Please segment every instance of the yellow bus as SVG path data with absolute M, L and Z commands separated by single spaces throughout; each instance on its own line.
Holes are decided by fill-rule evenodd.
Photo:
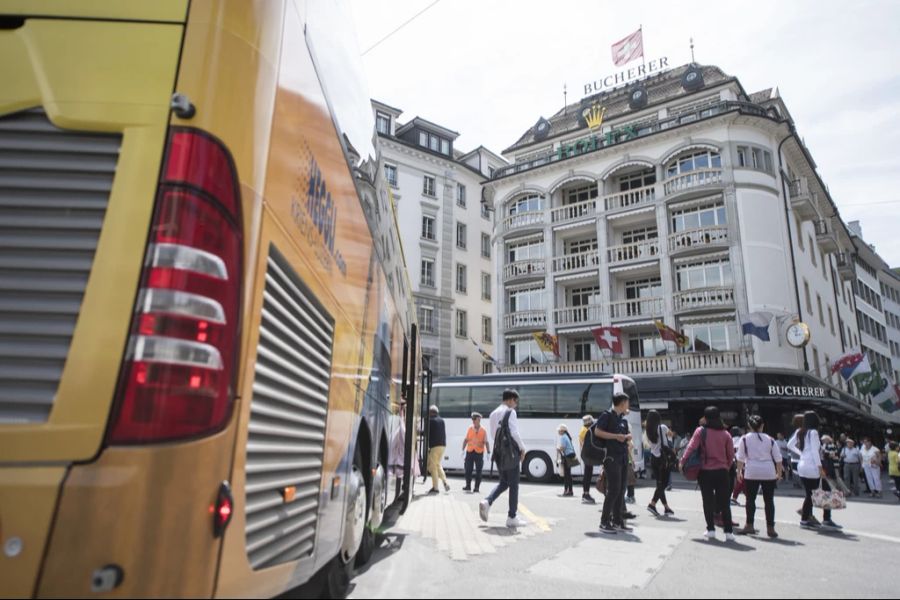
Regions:
M 10 597 L 269 597 L 304 583 L 335 596 L 345 593 L 354 566 L 369 559 L 387 507 L 408 502 L 420 401 L 416 381 L 420 362 L 409 286 L 391 198 L 376 149 L 370 105 L 359 76 L 347 15 L 331 2 L 291 0 L 0 0 L 0 512 L 0 595 Z

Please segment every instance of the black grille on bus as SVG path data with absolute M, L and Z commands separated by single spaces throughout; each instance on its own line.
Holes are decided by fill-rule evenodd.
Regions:
M 310 556 L 314 550 L 324 447 L 334 328 L 334 321 L 318 303 L 274 247 L 270 247 L 267 267 L 258 351 L 253 388 L 246 468 L 246 539 L 248 559 L 255 570 Z M 285 501 L 285 488 L 295 488 L 294 500 Z
M 88 133 L 62 130 L 52 124 L 42 109 L 32 109 L 0 118 L 0 423 L 33 423 L 47 421 L 54 403 L 91 269 L 110 194 L 121 144 L 121 135 Z

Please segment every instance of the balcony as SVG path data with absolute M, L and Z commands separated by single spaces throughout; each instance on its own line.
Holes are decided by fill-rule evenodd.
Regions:
M 597 212 L 597 199 L 592 199 L 585 201 L 571 204 L 556 208 L 551 210 L 551 222 L 554 224 L 583 219 L 587 219 L 596 216 Z
M 818 211 L 814 196 L 809 190 L 807 178 L 802 177 L 789 183 L 789 195 L 792 208 L 802 220 L 810 220 L 818 218 Z
M 850 252 L 839 252 L 835 254 L 837 269 L 840 278 L 844 281 L 851 281 L 855 279 L 855 266 L 853 256 Z
M 547 310 L 529 310 L 515 312 L 504 315 L 504 327 L 507 330 L 522 329 L 533 329 L 546 328 L 547 322 Z
M 648 319 L 662 316 L 664 311 L 664 303 L 662 298 L 644 298 L 640 299 L 635 299 L 619 301 L 614 301 L 609 303 L 610 318 L 613 321 L 618 321 L 640 319 Z
M 566 326 L 570 325 L 594 323 L 599 324 L 602 320 L 602 305 L 587 305 L 576 307 L 568 307 L 554 310 L 554 323 L 558 326 Z
M 651 239 L 634 243 L 607 247 L 607 259 L 610 266 L 656 259 L 659 255 L 659 244 L 658 239 Z
M 727 247 L 728 243 L 727 226 L 712 226 L 678 232 L 669 235 L 669 249 L 671 254 L 686 254 L 696 252 L 701 252 L 711 248 Z
M 621 209 L 632 208 L 651 203 L 656 199 L 656 185 L 650 185 L 645 187 L 605 196 L 603 198 L 606 211 L 613 211 Z
M 754 367 L 753 351 L 743 350 L 716 352 L 695 352 L 649 357 L 623 358 L 606 358 L 595 361 L 549 363 L 514 365 L 509 365 L 502 368 L 503 373 L 543 372 L 564 373 L 591 373 L 596 372 L 619 373 L 630 375 L 678 375 L 688 372 L 711 372 L 740 370 Z
M 668 196 L 695 189 L 722 184 L 723 178 L 722 176 L 723 172 L 721 168 L 715 169 L 698 169 L 670 178 L 664 182 L 664 194 Z
M 731 308 L 734 306 L 734 290 L 730 287 L 720 287 L 718 288 L 708 288 L 682 291 L 674 293 L 674 308 L 676 312 L 685 312 L 698 311 L 710 309 Z
M 544 277 L 546 270 L 546 261 L 543 259 L 530 259 L 513 262 L 503 266 L 503 281 L 507 282 L 519 279 L 540 278 Z
M 591 269 L 597 269 L 599 266 L 599 254 L 597 250 L 592 250 L 585 252 L 566 255 L 554 258 L 552 262 L 552 269 L 555 274 L 561 274 L 574 272 Z
M 499 234 L 502 235 L 516 230 L 534 228 L 541 229 L 546 223 L 545 211 L 541 210 L 539 211 L 531 211 L 518 213 L 505 218 L 500 224 L 499 229 Z
M 837 234 L 834 230 L 834 223 L 832 219 L 821 219 L 814 222 L 815 228 L 816 240 L 820 248 L 823 253 L 830 253 L 837 252 L 840 247 Z

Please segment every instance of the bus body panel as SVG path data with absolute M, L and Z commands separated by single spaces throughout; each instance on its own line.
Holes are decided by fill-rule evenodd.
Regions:
M 0 13 L 8 15 L 19 15 L 59 17 L 68 17 L 82 19 L 102 19 L 136 21 L 173 22 L 183 22 L 186 17 L 188 0 L 154 0 L 150 2 L 123 2 L 119 0 L 4 0 L 0 5 Z
M 123 136 L 103 223 L 77 320 L 49 417 L 44 422 L 0 424 L 2 462 L 59 462 L 91 459 L 97 452 L 104 433 L 127 338 L 157 184 L 181 37 L 181 26 L 153 24 L 29 19 L 19 29 L 0 31 L 0 80 L 16 83 L 0 90 L 0 116 L 29 107 L 43 107 L 54 126 L 73 131 L 116 132 Z

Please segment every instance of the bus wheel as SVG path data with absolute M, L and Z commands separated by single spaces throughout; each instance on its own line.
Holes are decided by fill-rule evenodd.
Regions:
M 366 487 L 362 469 L 362 462 L 360 454 L 357 449 L 352 467 L 348 483 L 347 502 L 345 506 L 345 520 L 344 533 L 339 558 L 344 564 L 352 566 L 362 543 L 365 529 L 367 506 Z
M 551 481 L 553 474 L 553 469 L 551 460 L 544 452 L 533 452 L 526 455 L 524 463 L 524 468 L 525 474 L 529 481 L 540 483 L 545 483 Z
M 356 559 L 356 566 L 361 566 L 368 563 L 377 544 L 386 506 L 386 472 L 383 465 L 379 462 L 376 466 L 372 477 L 371 506 L 368 521 L 364 531 L 362 541 Z

